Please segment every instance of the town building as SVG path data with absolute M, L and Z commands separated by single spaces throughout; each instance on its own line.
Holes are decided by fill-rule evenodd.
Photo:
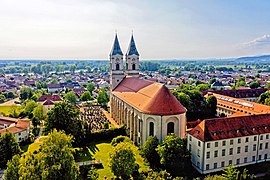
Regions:
M 210 95 L 214 95 L 217 99 L 217 115 L 220 116 L 231 116 L 250 115 L 263 114 L 270 113 L 270 106 L 265 105 L 253 102 L 248 101 L 243 99 L 240 99 L 223 95 L 215 93 L 209 92 L 206 96 Z
M 29 138 L 30 130 L 30 121 L 28 120 L 17 119 L 13 118 L 5 117 L 1 116 L 3 117 L 0 117 L 0 136 L 6 132 L 10 132 L 14 135 L 16 140 L 19 142 L 21 142 L 26 140 Z
M 270 161 L 270 151 L 269 147 L 270 139 L 269 140 L 270 132 L 270 114 L 263 114 L 259 115 L 252 115 L 235 117 L 207 119 L 202 121 L 187 134 L 187 145 L 188 149 L 191 153 L 191 160 L 193 165 L 200 173 L 205 174 L 223 170 L 232 163 L 236 167 L 268 161 Z
M 123 54 L 116 34 L 111 54 L 110 52 L 110 86 L 111 90 L 110 103 L 111 117 L 119 124 L 124 124 L 126 127 L 130 137 L 135 144 L 142 145 L 149 136 L 156 136 L 160 141 L 164 139 L 167 134 L 174 133 L 183 139 L 186 135 L 186 108 L 182 106 L 180 102 L 175 98 L 165 85 L 155 82 L 142 79 L 139 78 L 139 54 L 136 47 L 133 35 L 131 36 L 131 40 L 126 54 L 125 55 L 125 71 L 124 68 Z
M 37 103 L 43 105 L 43 113 L 45 114 L 54 107 L 55 103 L 62 102 L 63 100 L 59 95 L 55 94 L 51 95 L 43 95 L 40 97 L 39 98 L 37 101 Z

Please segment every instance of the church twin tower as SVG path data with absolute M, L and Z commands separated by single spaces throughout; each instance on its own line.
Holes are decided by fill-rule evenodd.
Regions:
M 139 54 L 136 48 L 135 42 L 132 34 L 130 43 L 127 51 L 125 55 L 125 60 L 126 58 L 125 65 L 125 69 L 124 71 L 124 66 L 123 55 L 118 39 L 117 35 L 116 33 L 114 42 L 110 55 L 110 87 L 112 91 L 126 76 L 140 77 L 139 76 Z

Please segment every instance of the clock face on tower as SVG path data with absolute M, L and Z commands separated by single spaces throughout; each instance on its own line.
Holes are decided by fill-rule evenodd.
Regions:
M 135 58 L 133 58 L 132 61 L 134 64 L 136 62 Z
M 119 63 L 120 62 L 119 58 L 116 58 L 116 63 Z

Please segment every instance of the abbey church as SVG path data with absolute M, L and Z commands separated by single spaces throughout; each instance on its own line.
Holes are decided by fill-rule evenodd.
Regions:
M 112 49 L 110 55 L 110 86 L 111 90 L 110 105 L 112 118 L 119 124 L 124 124 L 128 130 L 130 138 L 137 144 L 140 145 L 144 144 L 149 136 L 156 136 L 160 141 L 164 139 L 167 134 L 174 133 L 183 139 L 186 135 L 186 109 L 175 97 L 166 86 L 160 83 L 150 81 L 139 78 L 139 54 L 137 50 L 133 35 L 132 35 L 128 49 L 125 55 L 125 60 L 116 34 Z M 124 62 L 125 64 L 125 70 L 124 67 Z

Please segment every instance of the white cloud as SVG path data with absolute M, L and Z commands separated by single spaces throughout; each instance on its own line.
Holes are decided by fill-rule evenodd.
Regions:
M 243 44 L 244 48 L 249 48 L 260 49 L 269 48 L 270 46 L 270 35 L 268 34 L 266 34 L 251 41 Z

